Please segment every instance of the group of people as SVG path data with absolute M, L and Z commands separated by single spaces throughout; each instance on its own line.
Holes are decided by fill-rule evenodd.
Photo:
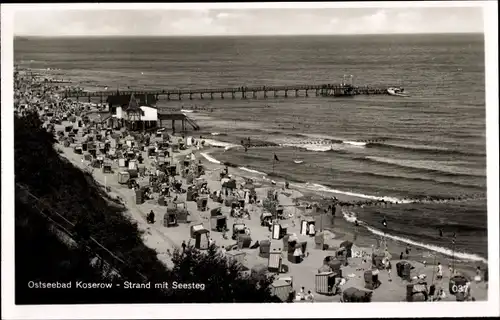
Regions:
M 308 290 L 306 294 L 305 289 L 305 287 L 301 287 L 300 291 L 297 293 L 296 297 L 296 301 L 305 301 L 314 302 L 314 296 L 310 290 Z

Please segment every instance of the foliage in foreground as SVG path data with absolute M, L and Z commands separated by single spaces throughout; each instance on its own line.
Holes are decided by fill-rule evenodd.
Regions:
M 33 113 L 23 117 L 15 117 L 15 183 L 28 188 L 30 192 L 45 203 L 48 211 L 56 212 L 77 226 L 72 232 L 77 232 L 80 246 L 70 248 L 54 235 L 46 221 L 34 206 L 33 200 L 20 199 L 20 195 L 16 192 L 16 241 L 15 245 L 16 291 L 16 304 L 36 304 L 138 302 L 265 302 L 276 301 L 270 295 L 269 284 L 272 279 L 256 279 L 245 277 L 239 273 L 241 266 L 235 263 L 230 263 L 213 248 L 204 253 L 190 247 L 184 252 L 175 251 L 173 258 L 176 267 L 169 271 L 158 259 L 155 251 L 145 246 L 136 224 L 123 215 L 124 208 L 113 204 L 89 174 L 83 172 L 59 156 L 53 145 L 55 141 L 53 135 L 45 131 L 37 115 Z M 83 248 L 90 242 L 84 234 L 90 235 L 124 261 L 128 267 L 119 266 L 123 279 L 135 282 L 142 281 L 137 275 L 137 270 L 151 282 L 151 289 L 70 289 L 53 289 L 37 290 L 28 288 L 28 281 L 65 281 L 110 282 L 99 271 L 88 264 L 93 255 Z M 173 290 L 173 282 L 205 284 L 205 290 Z M 169 282 L 169 290 L 154 289 L 154 283 Z

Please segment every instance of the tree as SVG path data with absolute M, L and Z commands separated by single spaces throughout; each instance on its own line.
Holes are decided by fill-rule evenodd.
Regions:
M 174 267 L 172 271 L 173 282 L 182 283 L 191 283 L 204 285 L 204 290 L 191 290 L 175 291 L 174 301 L 182 302 L 189 301 L 203 303 L 214 302 L 273 302 L 277 301 L 270 293 L 270 285 L 273 281 L 273 277 L 260 278 L 253 275 L 243 275 L 244 267 L 238 262 L 234 260 L 230 260 L 219 251 L 216 246 L 212 244 L 206 252 L 195 249 L 192 245 L 187 247 L 184 251 L 180 250 L 175 250 L 173 256 Z

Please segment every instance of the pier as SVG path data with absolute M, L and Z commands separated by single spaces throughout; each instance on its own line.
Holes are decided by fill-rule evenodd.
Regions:
M 287 97 L 308 97 L 312 95 L 326 97 L 342 97 L 360 95 L 375 95 L 388 94 L 387 87 L 357 86 L 342 84 L 320 84 L 316 85 L 296 85 L 274 86 L 260 86 L 228 88 L 183 89 L 156 90 L 148 91 L 144 90 L 112 91 L 98 91 L 94 92 L 80 91 L 66 91 L 63 93 L 66 98 L 88 98 L 89 102 L 92 97 L 100 97 L 102 101 L 106 101 L 105 97 L 116 95 L 147 94 L 155 96 L 158 101 L 161 97 L 167 100 L 198 99 L 247 99 Z
M 199 126 L 194 120 L 190 118 L 186 115 L 182 113 L 158 113 L 158 127 L 162 128 L 166 126 L 163 125 L 163 121 L 171 121 L 172 130 L 175 134 L 176 129 L 176 125 L 175 122 L 180 120 L 181 124 L 181 132 L 186 132 L 187 130 L 187 124 L 189 124 L 195 131 L 200 130 Z

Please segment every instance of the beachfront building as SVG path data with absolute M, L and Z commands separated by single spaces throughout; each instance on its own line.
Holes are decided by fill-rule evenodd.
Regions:
M 121 95 L 118 92 L 117 95 L 109 96 L 107 100 L 110 112 L 110 117 L 107 119 L 113 127 L 126 127 L 130 130 L 145 130 L 157 127 L 158 119 L 158 110 L 156 106 L 156 97 L 153 95 L 144 94 Z

